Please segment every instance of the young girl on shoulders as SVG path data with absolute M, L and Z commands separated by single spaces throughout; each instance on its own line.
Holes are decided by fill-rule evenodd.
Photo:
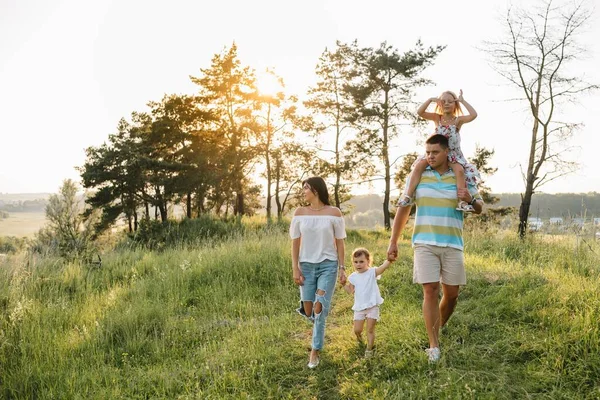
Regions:
M 435 125 L 435 134 L 441 134 L 449 138 L 449 149 L 448 160 L 456 178 L 457 191 L 466 188 L 467 184 L 475 185 L 482 179 L 476 167 L 468 162 L 464 156 L 460 146 L 461 139 L 459 132 L 463 125 L 472 121 L 477 117 L 477 112 L 463 97 L 463 93 L 461 89 L 458 97 L 453 91 L 445 91 L 437 98 L 431 98 L 425 101 L 417 110 L 417 114 L 422 118 L 433 121 Z M 413 197 L 422 175 L 428 165 L 425 155 L 415 161 L 405 190 L 398 203 L 402 208 L 413 204 Z M 475 209 L 469 204 L 463 201 L 458 201 L 457 211 L 471 212 Z M 426 112 L 431 102 L 436 104 L 434 112 Z M 469 114 L 463 115 L 461 104 L 465 107 Z

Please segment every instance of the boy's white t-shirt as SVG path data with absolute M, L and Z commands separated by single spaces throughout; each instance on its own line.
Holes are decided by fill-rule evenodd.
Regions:
M 349 282 L 354 286 L 354 304 L 351 310 L 358 311 L 364 310 L 381 304 L 385 301 L 381 296 L 377 283 L 376 268 L 373 267 L 362 273 L 354 272 L 348 277 Z

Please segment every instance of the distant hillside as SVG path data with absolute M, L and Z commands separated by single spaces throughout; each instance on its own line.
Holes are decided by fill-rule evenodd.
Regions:
M 539 193 L 533 195 L 530 216 L 546 219 L 551 217 L 588 216 L 586 217 L 600 216 L 600 193 L 592 192 L 590 193 L 567 193 L 553 194 Z M 10 212 L 44 212 L 50 193 L 34 193 L 14 194 L 0 193 L 0 211 Z M 351 205 L 349 216 L 360 226 L 359 220 L 366 218 L 374 222 L 382 220 L 382 210 L 383 196 L 371 194 L 369 195 L 356 195 L 344 205 Z M 492 207 L 505 206 L 519 207 L 521 199 L 519 193 L 501 193 L 493 195 L 501 200 Z M 371 222 L 363 221 L 371 227 Z M 181 208 L 177 205 L 176 209 Z
M 530 211 L 530 216 L 545 219 L 552 217 L 587 216 L 587 217 L 600 216 L 600 193 L 592 192 L 590 193 L 563 193 L 557 194 L 537 193 L 533 195 Z M 501 199 L 495 206 L 507 206 L 520 207 L 521 195 L 517 193 L 502 193 L 493 195 Z
M 371 194 L 369 195 L 361 195 L 352 197 L 347 203 L 352 205 L 352 213 L 357 213 L 366 212 L 372 210 L 382 210 L 383 204 L 383 197 L 375 194 Z
M 42 199 L 46 199 L 46 200 L 50 197 L 51 193 L 4 193 L 0 192 L 0 201 L 9 202 L 33 200 Z
M 573 216 L 600 217 L 600 193 L 593 192 L 584 194 L 567 193 L 555 194 L 538 193 L 533 195 L 530 216 L 545 219 L 552 217 L 561 217 L 566 218 Z M 352 206 L 350 213 L 345 217 L 349 227 L 372 227 L 376 225 L 382 225 L 383 214 L 382 210 L 383 196 L 373 194 L 356 196 L 346 203 Z M 501 200 L 490 207 L 519 207 L 521 198 L 519 193 L 501 193 L 493 195 Z
M 48 193 L 9 194 L 4 194 L 0 193 L 0 211 L 12 213 L 33 213 L 44 212 L 50 194 Z

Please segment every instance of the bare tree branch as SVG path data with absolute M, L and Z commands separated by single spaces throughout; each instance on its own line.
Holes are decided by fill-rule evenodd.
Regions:
M 557 4 L 552 0 L 543 0 L 540 7 L 530 6 L 526 9 L 509 8 L 503 20 L 505 39 L 492 42 L 485 42 L 486 48 L 482 50 L 490 56 L 491 67 L 511 85 L 523 93 L 524 99 L 509 99 L 526 102 L 531 120 L 531 130 L 529 144 L 529 156 L 526 163 L 519 163 L 525 189 L 521 202 L 519 232 L 521 237 L 525 236 L 532 194 L 539 188 L 546 183 L 571 173 L 577 169 L 578 164 L 567 159 L 570 149 L 568 142 L 574 132 L 582 124 L 557 121 L 555 117 L 562 104 L 577 101 L 580 95 L 600 88 L 598 84 L 584 82 L 581 71 L 574 75 L 567 75 L 568 65 L 576 61 L 585 53 L 585 49 L 577 44 L 578 35 L 590 20 L 592 14 L 584 0 L 576 4 Z

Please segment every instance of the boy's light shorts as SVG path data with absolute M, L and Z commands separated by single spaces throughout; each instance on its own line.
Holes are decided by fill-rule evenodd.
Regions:
M 360 321 L 364 320 L 368 318 L 378 320 L 380 316 L 380 313 L 379 306 L 374 306 L 367 309 L 356 311 L 354 311 L 354 321 Z
M 466 285 L 466 275 L 464 263 L 464 254 L 462 250 L 450 247 L 444 247 L 422 244 L 415 244 L 414 249 L 413 283 L 424 284 L 424 283 L 441 282 L 448 285 Z

